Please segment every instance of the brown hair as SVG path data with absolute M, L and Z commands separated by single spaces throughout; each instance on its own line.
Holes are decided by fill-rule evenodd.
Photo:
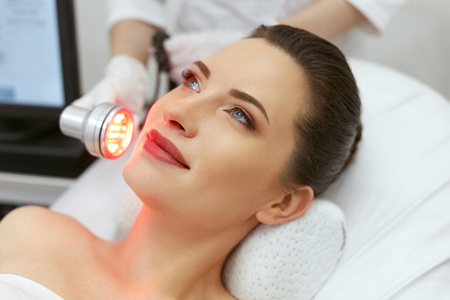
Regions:
M 348 164 L 354 155 L 361 136 L 362 126 L 360 120 L 361 104 L 355 80 L 344 56 L 339 49 L 329 42 L 303 30 L 284 25 L 275 26 L 261 26 L 254 30 L 249 38 L 263 38 L 268 42 L 282 50 L 295 60 L 306 76 L 309 93 L 308 105 L 307 109 L 300 110 L 294 122 L 296 129 L 296 146 L 283 175 L 282 182 L 288 188 L 292 188 L 298 185 L 308 185 L 312 187 L 316 196 L 323 192 L 337 177 Z

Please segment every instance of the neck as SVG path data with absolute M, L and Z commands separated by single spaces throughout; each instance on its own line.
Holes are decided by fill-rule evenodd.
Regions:
M 249 221 L 247 225 L 240 228 L 231 228 L 218 233 L 207 233 L 197 230 L 193 231 L 174 223 L 170 222 L 153 213 L 144 205 L 129 235 L 117 244 L 115 254 L 118 271 L 131 286 L 136 286 L 140 290 L 148 291 L 148 296 L 157 299 L 219 299 L 230 299 L 230 296 L 223 286 L 221 280 L 221 271 L 227 256 L 234 246 L 256 225 Z

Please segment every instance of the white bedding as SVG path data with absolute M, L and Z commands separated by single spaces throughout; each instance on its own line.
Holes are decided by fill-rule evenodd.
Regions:
M 342 258 L 331 278 L 315 299 L 404 299 L 407 292 L 409 299 L 450 299 L 450 289 L 442 284 L 434 290 L 426 287 L 430 282 L 442 277 L 443 264 L 450 258 L 450 219 L 447 213 L 450 209 L 450 103 L 444 98 L 417 81 L 391 70 L 354 60 L 352 65 L 363 99 L 364 138 L 355 161 L 337 182 L 323 196 L 332 200 L 343 209 L 347 223 L 348 242 Z M 441 275 L 432 275 L 434 267 Z

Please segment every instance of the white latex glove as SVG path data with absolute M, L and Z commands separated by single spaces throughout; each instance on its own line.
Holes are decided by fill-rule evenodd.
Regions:
M 143 109 L 145 102 L 145 98 L 149 91 L 150 80 L 146 68 L 142 63 L 130 56 L 126 55 L 119 55 L 110 59 L 105 69 L 105 74 L 103 79 L 99 82 L 88 92 L 83 96 L 73 102 L 73 105 L 89 109 L 92 109 L 100 103 L 107 102 L 114 103 L 126 107 L 136 115 L 140 115 Z
M 170 78 L 179 84 L 184 80 L 181 75 L 182 71 L 190 67 L 190 66 L 194 61 L 201 60 L 209 56 L 231 44 L 240 40 L 249 34 L 239 31 L 202 31 L 198 32 L 185 34 L 177 34 L 164 41 L 164 47 L 170 59 L 171 70 L 170 73 Z

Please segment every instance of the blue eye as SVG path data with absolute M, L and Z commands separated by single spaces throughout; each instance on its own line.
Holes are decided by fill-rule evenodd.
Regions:
M 191 78 L 191 79 L 186 80 L 186 85 L 195 91 L 198 92 L 200 91 L 200 88 L 198 83 L 195 78 Z
M 198 93 L 200 92 L 200 86 L 198 81 L 194 74 L 190 69 L 187 69 L 182 72 L 182 75 L 184 79 L 185 79 L 183 84 L 189 88 L 193 90 Z
M 241 122 L 248 127 L 254 130 L 256 130 L 253 124 L 253 122 L 251 116 L 242 108 L 235 106 L 230 110 L 230 112 L 231 116 Z
M 248 123 L 247 119 L 244 113 L 239 109 L 234 109 L 232 113 L 232 116 L 240 121 L 244 123 Z

